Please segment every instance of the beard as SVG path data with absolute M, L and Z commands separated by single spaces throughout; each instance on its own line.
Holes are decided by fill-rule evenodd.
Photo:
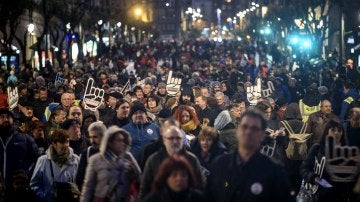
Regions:
M 2 134 L 1 136 L 4 137 L 9 137 L 11 135 L 11 131 L 10 133 L 12 126 L 11 127 L 10 123 L 5 123 L 2 125 L 0 125 L 0 130 Z

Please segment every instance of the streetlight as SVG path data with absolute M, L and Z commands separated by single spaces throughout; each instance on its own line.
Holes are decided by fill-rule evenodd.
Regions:
M 142 9 L 140 8 L 136 8 L 135 10 L 135 14 L 138 18 L 142 13 Z
M 221 9 L 218 8 L 217 11 L 218 25 L 218 30 L 219 28 L 218 35 L 218 40 L 222 39 L 221 38 L 221 31 L 220 33 L 221 25 Z
M 31 22 L 28 26 L 27 31 L 31 34 L 34 30 L 35 29 L 35 25 L 32 23 Z

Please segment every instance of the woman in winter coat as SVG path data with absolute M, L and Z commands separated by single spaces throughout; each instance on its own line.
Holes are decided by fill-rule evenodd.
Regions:
M 196 139 L 191 145 L 191 150 L 196 156 L 199 160 L 202 167 L 208 169 L 212 161 L 218 156 L 224 154 L 227 150 L 225 146 L 218 140 L 218 133 L 216 129 L 211 127 L 204 127 L 200 132 L 198 137 Z
M 194 171 L 190 164 L 186 158 L 182 156 L 170 156 L 161 163 L 159 170 L 156 175 L 152 188 L 152 192 L 145 197 L 144 202 L 200 202 L 204 201 L 202 195 L 199 191 L 195 190 L 197 183 Z
M 326 155 L 327 151 L 331 151 L 334 147 L 332 146 L 347 146 L 347 141 L 342 124 L 332 120 L 330 120 L 325 126 L 320 142 L 313 145 L 310 150 L 307 157 L 303 162 L 301 166 L 301 174 L 306 184 L 306 187 L 311 190 L 314 195 L 318 198 L 317 202 L 338 202 L 357 201 L 353 192 L 353 188 L 355 184 L 357 173 L 353 173 L 349 172 L 349 169 L 345 169 L 346 164 L 351 166 L 357 172 L 356 161 L 350 157 L 344 158 L 344 156 L 334 157 L 329 156 L 330 152 Z M 324 188 L 318 184 L 320 179 L 324 179 L 334 187 L 329 188 Z M 342 169 L 337 171 L 330 165 L 341 165 Z M 333 137 L 333 144 L 331 144 L 327 138 L 331 138 L 327 136 Z M 348 178 L 345 182 L 341 182 L 341 177 Z M 341 173 L 341 171 L 346 171 L 346 173 Z M 334 170 L 336 173 L 331 174 Z
M 132 155 L 129 151 L 131 143 L 131 137 L 128 132 L 116 126 L 111 126 L 106 132 L 102 140 L 100 147 L 100 152 L 90 157 L 82 190 L 80 201 L 83 202 L 101 202 L 105 201 L 114 202 L 120 202 L 128 200 L 129 196 L 130 185 L 139 180 L 140 172 L 139 166 Z
M 60 129 L 56 129 L 53 133 L 51 137 L 51 145 L 47 151 L 45 155 L 41 156 L 37 161 L 30 183 L 30 188 L 34 191 L 38 198 L 45 202 L 54 202 L 53 191 L 53 182 L 75 182 L 75 177 L 79 162 L 79 157 L 73 153 L 73 150 L 69 146 L 69 137 L 65 130 Z

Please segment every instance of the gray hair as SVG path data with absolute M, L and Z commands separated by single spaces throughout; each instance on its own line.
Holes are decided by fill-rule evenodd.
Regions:
M 88 132 L 92 131 L 96 131 L 102 135 L 103 136 L 107 128 L 106 127 L 102 121 L 97 121 L 92 123 L 91 123 L 88 128 Z

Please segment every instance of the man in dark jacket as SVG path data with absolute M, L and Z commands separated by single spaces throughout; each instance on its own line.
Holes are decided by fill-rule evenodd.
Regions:
M 322 135 L 325 124 L 330 120 L 334 120 L 335 121 L 340 122 L 339 117 L 332 113 L 332 109 L 331 102 L 328 100 L 323 100 L 321 103 L 320 107 L 320 111 L 314 113 L 309 116 L 308 122 L 307 122 L 312 134 L 312 144 L 317 143 L 319 143 Z
M 39 98 L 35 100 L 34 99 L 33 105 L 34 103 L 34 116 L 40 120 L 42 120 L 46 107 L 50 105 L 49 104 L 53 101 L 48 97 L 48 92 L 46 88 L 47 87 L 41 87 L 39 90 Z
M 183 142 L 183 135 L 181 131 L 178 127 L 174 126 L 170 126 L 163 130 L 162 140 L 163 139 L 164 148 L 150 156 L 146 162 L 140 187 L 140 198 L 143 199 L 151 190 L 151 186 L 155 176 L 158 171 L 159 167 L 164 160 L 169 156 L 174 155 L 183 155 L 189 162 L 194 170 L 195 175 L 197 178 L 197 182 L 199 182 L 199 186 L 196 188 L 203 188 L 205 183 L 204 177 L 201 172 L 200 165 L 199 161 L 195 155 L 185 150 Z
M 130 123 L 124 126 L 123 129 L 130 133 L 131 134 L 132 142 L 131 146 L 130 151 L 136 159 L 138 159 L 140 154 L 141 149 L 147 144 L 156 139 L 159 137 L 160 131 L 159 127 L 148 119 L 146 110 L 145 106 L 141 103 L 140 102 L 136 102 L 131 108 L 129 116 L 131 119 Z
M 13 128 L 14 120 L 13 114 L 7 109 L 0 109 L 0 132 L 1 130 L 0 139 L 1 143 L 0 150 L 0 166 L 1 174 L 4 179 L 6 188 L 6 192 L 11 191 L 13 184 L 12 182 L 13 178 L 13 174 L 17 171 L 21 170 L 25 170 L 26 174 L 30 176 L 37 159 L 41 155 L 36 144 L 32 138 L 28 134 L 20 133 Z
M 199 116 L 201 123 L 204 123 L 204 120 L 208 118 L 209 122 L 208 126 L 214 127 L 214 122 L 220 111 L 218 113 L 216 110 L 212 109 L 209 108 L 207 104 L 207 98 L 201 95 L 195 98 L 195 103 L 197 107 L 198 116 Z
M 266 121 L 262 115 L 254 111 L 245 111 L 240 118 L 236 133 L 238 140 L 238 151 L 221 156 L 210 166 L 210 175 L 208 179 L 207 193 L 208 201 L 215 202 L 225 201 L 229 202 L 234 201 L 258 202 L 269 201 L 280 202 L 287 201 L 291 201 L 290 196 L 289 186 L 286 175 L 283 171 L 281 167 L 277 165 L 268 158 L 259 152 L 260 146 L 265 137 Z
M 89 136 L 89 137 L 91 145 L 85 150 L 81 153 L 79 165 L 76 176 L 76 183 L 78 186 L 80 190 L 81 190 L 83 183 L 83 182 L 85 175 L 86 167 L 87 167 L 90 156 L 99 152 L 99 146 L 101 142 L 101 140 L 106 130 L 106 126 L 100 121 L 92 123 L 88 128 Z

